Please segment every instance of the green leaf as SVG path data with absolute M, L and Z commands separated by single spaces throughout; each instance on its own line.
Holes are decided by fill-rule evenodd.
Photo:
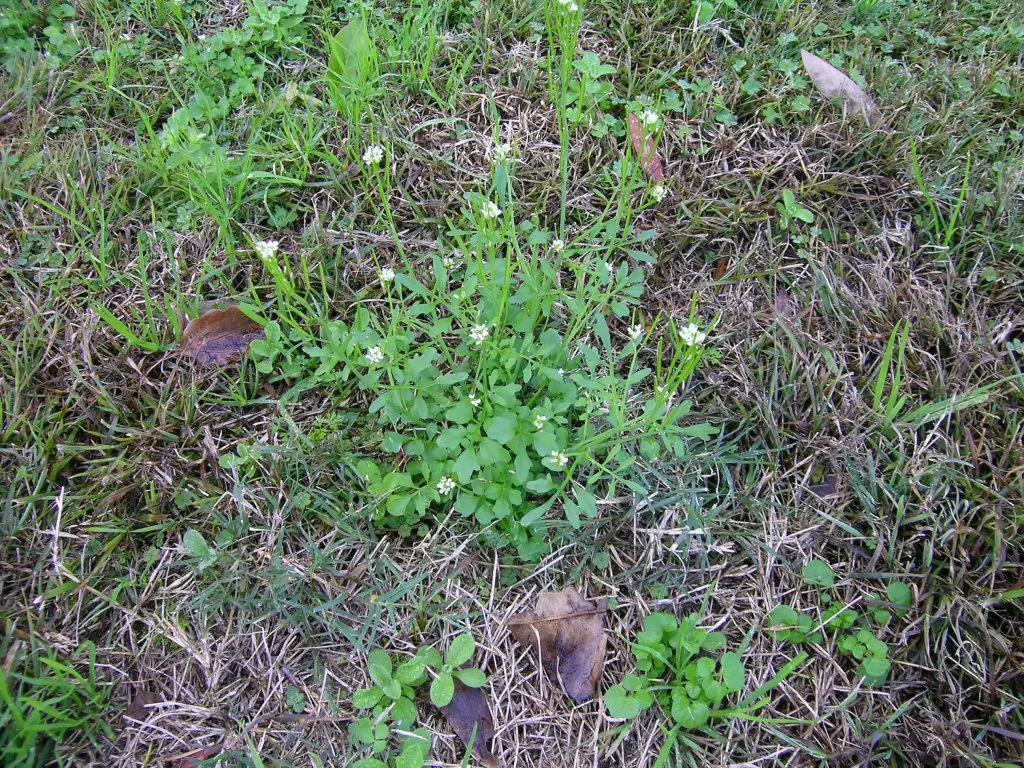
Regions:
M 374 55 L 373 46 L 364 21 L 360 18 L 350 22 L 344 27 L 330 41 L 330 54 L 328 64 L 328 69 L 335 82 L 345 88 L 360 88 L 369 80 L 373 72 Z
M 472 635 L 467 632 L 458 636 L 453 640 L 445 658 L 445 664 L 452 667 L 457 667 L 467 662 L 472 656 L 475 650 L 475 641 Z
M 381 686 L 384 694 L 391 700 L 398 700 L 402 695 L 402 687 L 400 682 L 392 678 Z
M 403 696 L 395 701 L 391 711 L 391 718 L 396 728 L 404 730 L 410 729 L 417 722 L 417 712 L 414 702 Z
M 471 688 L 480 688 L 486 684 L 486 676 L 479 668 L 468 668 L 466 669 L 456 670 L 454 674 L 463 684 Z
M 183 537 L 183 544 L 187 552 L 196 557 L 206 559 L 214 557 L 216 553 L 211 549 L 201 534 L 196 530 L 188 528 Z
M 454 463 L 453 467 L 453 471 L 461 484 L 466 484 L 471 481 L 474 473 L 480 469 L 476 453 L 472 447 L 465 450 Z
M 376 758 L 363 758 L 353 763 L 352 768 L 387 768 L 386 763 Z
M 869 656 L 862 661 L 859 672 L 860 671 L 866 684 L 873 687 L 882 685 L 885 681 L 891 666 L 889 659 L 883 656 Z
M 452 675 L 446 672 L 441 672 L 432 682 L 430 688 L 430 698 L 434 705 L 440 708 L 448 705 L 451 701 L 454 695 L 454 681 Z
M 445 415 L 445 419 L 456 424 L 463 425 L 469 423 L 473 417 L 473 408 L 470 402 L 466 399 L 462 399 L 446 411 Z
M 827 588 L 832 587 L 835 583 L 835 575 L 833 570 L 829 564 L 819 559 L 814 559 L 804 565 L 802 573 L 804 580 L 809 584 Z
M 503 414 L 492 417 L 484 423 L 484 429 L 488 437 L 503 445 L 507 444 L 512 440 L 516 433 L 517 425 L 517 421 L 514 416 L 507 414 Z
M 606 320 L 600 313 L 594 314 L 594 329 L 600 341 L 606 352 L 610 355 L 612 350 L 610 335 Z
M 576 486 L 574 489 L 577 503 L 580 509 L 587 517 L 592 518 L 597 517 L 597 508 L 596 497 L 588 490 L 582 486 Z
M 368 668 L 371 679 L 378 685 L 382 687 L 392 679 L 392 662 L 389 655 L 385 651 L 378 649 L 374 649 L 368 656 Z
M 642 682 L 642 679 L 635 676 L 628 676 L 623 680 L 623 684 L 612 686 L 605 694 L 605 701 L 610 717 L 617 719 L 632 719 L 653 704 L 653 697 L 650 692 L 642 688 L 635 682 L 627 687 L 627 680 Z
M 675 688 L 672 692 L 672 698 L 671 715 L 674 721 L 684 728 L 689 729 L 696 729 L 706 724 L 710 718 L 710 710 L 707 704 L 702 701 L 694 701 L 685 695 L 683 689 Z
M 479 499 L 471 493 L 467 492 L 461 492 L 457 498 L 453 507 L 456 512 L 465 517 L 472 516 L 477 507 Z
M 723 678 L 723 683 L 730 692 L 739 692 L 744 688 L 746 679 L 744 665 L 739 655 L 734 652 L 727 652 L 721 657 L 720 662 Z
M 903 608 L 910 608 L 913 604 L 913 594 L 909 585 L 900 581 L 895 581 L 888 584 L 886 590 L 887 596 L 890 602 Z
M 364 709 L 371 708 L 377 705 L 383 696 L 382 688 L 375 686 L 367 688 L 358 690 L 353 695 L 352 700 L 353 706 L 359 709 Z
M 442 659 L 438 650 L 432 646 L 426 646 L 418 649 L 417 656 L 422 658 L 427 666 L 436 669 L 442 665 Z

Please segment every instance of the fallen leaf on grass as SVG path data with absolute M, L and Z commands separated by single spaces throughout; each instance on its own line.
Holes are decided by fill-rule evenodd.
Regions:
M 860 112 L 870 127 L 881 120 L 881 114 L 871 97 L 845 74 L 824 60 L 806 51 L 801 51 L 802 61 L 805 69 L 816 87 L 823 96 L 830 99 L 838 98 L 844 100 L 846 110 Z
M 489 744 L 494 734 L 494 722 L 483 690 L 478 688 L 468 688 L 455 677 L 454 682 L 455 690 L 451 702 L 441 710 L 445 715 L 456 734 L 463 743 L 470 746 L 475 757 L 487 768 L 501 768 L 501 763 L 490 750 Z
M 560 679 L 566 693 L 578 703 L 585 701 L 594 695 L 603 668 L 606 646 L 603 615 L 606 609 L 605 601 L 589 602 L 581 597 L 575 588 L 569 587 L 559 592 L 542 592 L 538 597 L 535 611 L 522 614 L 507 622 L 512 634 L 523 645 L 534 647 L 539 646 L 541 659 L 544 665 Z
M 224 747 L 223 742 L 219 742 L 210 746 L 196 749 L 177 755 L 167 759 L 176 761 L 172 764 L 172 768 L 195 768 L 200 762 L 216 756 L 222 752 Z
M 138 693 L 125 710 L 124 717 L 132 720 L 145 721 L 150 711 L 149 707 L 164 701 L 163 697 L 154 692 L 142 690 Z
M 182 353 L 191 356 L 199 363 L 204 364 L 225 365 L 241 357 L 248 345 L 249 341 L 262 335 L 262 327 L 249 318 L 235 306 L 231 306 L 226 309 L 212 309 L 188 323 L 183 332 L 179 348 Z
M 645 172 L 652 181 L 659 182 L 663 179 L 663 168 L 661 159 L 657 152 L 653 136 L 648 136 L 645 129 L 635 114 L 629 114 L 628 118 L 630 135 L 633 148 L 643 167 Z

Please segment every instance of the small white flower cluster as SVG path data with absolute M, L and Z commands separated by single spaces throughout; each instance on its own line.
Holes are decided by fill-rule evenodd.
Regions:
M 486 325 L 481 324 L 477 324 L 470 329 L 469 336 L 472 341 L 477 345 L 482 344 L 489 336 L 489 330 Z
M 368 146 L 362 156 L 362 160 L 365 165 L 371 166 L 376 165 L 382 161 L 384 156 L 384 150 L 382 146 L 376 144 Z
M 698 345 L 703 343 L 707 337 L 705 333 L 700 331 L 697 325 L 693 323 L 690 323 L 680 331 L 680 337 L 687 345 L 692 346 Z
M 455 489 L 456 485 L 453 479 L 444 475 L 435 486 L 438 492 L 443 496 L 447 496 Z
M 616 267 L 613 263 L 609 261 L 604 261 L 604 265 L 608 272 L 612 275 L 614 275 Z
M 543 429 L 548 418 L 546 415 L 539 414 L 535 414 L 533 421 L 533 425 L 535 429 L 539 430 Z
M 395 280 L 396 274 L 393 268 L 389 267 L 385 267 L 380 270 L 379 277 L 381 283 L 385 285 Z
M 365 354 L 365 358 L 368 364 L 373 365 L 377 364 L 383 361 L 384 358 L 383 353 L 379 346 L 375 346 L 368 349 Z
M 550 460 L 557 468 L 565 468 L 569 462 L 569 457 L 563 453 L 556 451 L 551 451 Z
M 481 215 L 486 219 L 495 219 L 499 217 L 502 212 L 499 206 L 492 201 L 488 200 L 481 205 Z
M 575 0 L 557 0 L 559 4 L 564 7 L 568 11 L 574 13 L 578 11 L 579 7 Z
M 550 247 L 551 251 L 555 253 L 560 253 L 564 250 L 565 246 L 564 240 L 560 239 L 555 239 L 551 242 Z
M 639 113 L 638 117 L 641 123 L 646 127 L 650 128 L 656 126 L 659 120 L 659 116 L 657 112 L 647 109 Z
M 279 248 L 279 241 L 267 240 L 254 243 L 254 248 L 257 254 L 261 259 L 270 260 L 274 258 Z
M 650 193 L 657 203 L 660 203 L 668 196 L 669 192 L 668 188 L 662 184 L 657 184 L 650 188 Z
M 633 341 L 637 341 L 643 336 L 645 332 L 645 327 L 641 324 L 637 324 L 630 327 L 629 332 L 629 336 Z
M 462 252 L 456 248 L 451 254 L 443 257 L 442 262 L 446 269 L 450 269 L 462 262 Z
M 470 404 L 475 408 L 480 406 L 482 401 L 480 397 L 475 394 L 477 393 L 471 393 L 469 400 Z
M 512 150 L 511 144 L 507 143 L 500 143 L 495 145 L 492 152 L 492 156 L 495 162 L 503 162 L 507 160 Z

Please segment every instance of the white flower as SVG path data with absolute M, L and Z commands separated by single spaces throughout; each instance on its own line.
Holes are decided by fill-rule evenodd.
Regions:
M 560 368 L 559 367 L 558 372 L 559 377 L 564 377 L 565 372 L 564 368 Z
M 394 269 L 390 267 L 385 267 L 380 270 L 379 277 L 381 283 L 386 284 L 392 282 L 396 276 Z
M 501 143 L 494 146 L 493 151 L 493 157 L 495 161 L 502 162 L 506 160 L 511 152 L 512 146 L 508 143 Z
M 611 262 L 605 260 L 604 265 L 608 272 L 613 275 L 615 272 L 615 265 Z
M 488 200 L 483 203 L 480 211 L 482 216 L 487 219 L 495 219 L 500 216 L 502 212 L 499 206 L 492 201 Z
M 469 334 L 470 339 L 477 345 L 479 345 L 489 337 L 489 331 L 486 325 L 480 324 L 471 327 Z
M 475 408 L 475 407 L 479 407 L 482 401 L 480 397 L 479 398 L 474 392 L 470 397 L 469 401 L 471 405 Z
M 700 331 L 697 325 L 693 323 L 690 323 L 680 331 L 680 337 L 687 345 L 692 346 L 702 344 L 706 338 L 706 333 Z
M 578 11 L 579 7 L 577 3 L 573 0 L 569 0 L 565 5 L 569 11 L 574 13 Z
M 565 468 L 569 462 L 569 457 L 563 453 L 556 451 L 552 451 L 550 457 L 549 457 L 552 464 L 559 468 Z
M 269 260 L 274 258 L 278 250 L 279 242 L 272 240 L 267 240 L 254 243 L 254 248 L 258 256 L 262 259 Z
M 453 479 L 444 475 L 435 486 L 438 492 L 443 496 L 447 496 L 455 489 L 456 485 Z
M 548 417 L 545 415 L 540 414 L 536 414 L 534 417 L 533 424 L 535 429 L 539 430 L 543 429 Z
M 383 353 L 379 346 L 375 346 L 368 349 L 364 356 L 369 365 L 374 365 L 383 361 Z
M 635 341 L 640 339 L 644 335 L 645 331 L 643 324 L 638 324 L 631 327 L 628 332 L 631 339 Z
M 366 165 L 375 165 L 381 162 L 384 156 L 384 150 L 382 146 L 375 144 L 367 147 L 362 156 L 363 163 Z
M 662 184 L 657 184 L 650 188 L 651 196 L 659 203 L 663 201 L 668 196 L 669 192 L 668 188 Z
M 641 112 L 638 117 L 643 126 L 652 127 L 658 123 L 659 115 L 653 110 L 648 109 Z
M 565 248 L 565 244 L 564 240 L 560 239 L 556 239 L 551 242 L 550 248 L 553 252 L 558 253 L 562 252 Z

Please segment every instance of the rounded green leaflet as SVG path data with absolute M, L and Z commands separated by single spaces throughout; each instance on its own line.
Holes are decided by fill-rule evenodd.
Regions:
M 640 690 L 634 693 L 630 693 L 621 685 L 615 685 L 608 689 L 604 698 L 610 716 L 615 719 L 631 719 L 650 706 L 653 702 L 651 694 L 645 690 Z
M 835 583 L 835 575 L 833 570 L 829 564 L 819 559 L 814 559 L 804 565 L 802 573 L 804 580 L 809 584 L 825 588 L 832 587 Z
M 910 608 L 913 604 L 913 594 L 910 586 L 904 582 L 898 581 L 888 583 L 886 590 L 887 596 L 890 602 L 903 608 Z
M 448 706 L 454 696 L 454 681 L 452 675 L 442 671 L 432 682 L 430 688 L 430 697 L 435 706 L 440 707 Z
M 353 706 L 360 709 L 372 708 L 379 702 L 383 695 L 382 688 L 375 686 L 359 690 L 354 693 L 352 699 Z
M 383 686 L 392 679 L 392 663 L 389 655 L 384 650 L 376 649 L 368 654 L 368 668 L 371 679 L 378 685 Z
M 398 681 L 393 679 L 388 681 L 381 686 L 384 694 L 391 700 L 395 700 L 400 698 L 402 694 L 402 690 L 401 683 Z
M 479 668 L 468 668 L 467 669 L 455 670 L 454 675 L 466 686 L 472 688 L 480 688 L 486 684 L 486 676 Z
M 467 662 L 472 656 L 475 650 L 475 641 L 472 635 L 467 632 L 456 637 L 452 642 L 445 659 L 445 664 L 453 667 L 457 667 Z
M 394 679 L 402 684 L 415 686 L 422 682 L 426 665 L 426 659 L 421 656 L 415 656 L 398 666 L 394 674 Z
M 395 701 L 391 713 L 391 717 L 396 727 L 403 730 L 407 730 L 413 726 L 417 720 L 417 712 L 414 702 L 408 698 L 402 697 Z
M 731 692 L 740 692 L 744 687 L 746 682 L 744 665 L 739 655 L 734 652 L 728 652 L 722 655 L 720 662 L 724 685 Z
M 684 728 L 689 729 L 699 728 L 707 723 L 710 718 L 710 710 L 707 704 L 701 701 L 694 701 L 686 696 L 683 690 L 678 688 L 672 690 L 672 698 L 671 715 L 674 721 Z

